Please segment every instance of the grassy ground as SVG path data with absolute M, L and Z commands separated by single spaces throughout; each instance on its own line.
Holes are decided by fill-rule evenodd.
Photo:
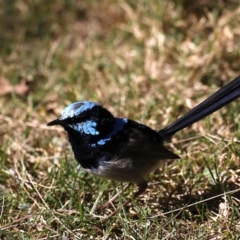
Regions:
M 8 1 L 0 0 L 1 7 L 0 14 L 0 140 L 0 239 L 240 239 L 240 175 L 239 162 L 240 150 L 239 143 L 240 133 L 239 100 L 211 116 L 176 135 L 167 146 L 182 158 L 172 163 L 163 163 L 159 171 L 150 176 L 149 187 L 146 193 L 126 207 L 122 207 L 116 216 L 102 220 L 131 197 L 134 187 L 126 192 L 107 210 L 97 211 L 95 206 L 103 204 L 126 185 L 108 181 L 90 175 L 78 168 L 63 130 L 58 127 L 47 127 L 46 123 L 60 114 L 62 109 L 71 102 L 86 99 L 101 103 L 116 115 L 131 118 L 157 129 L 165 126 L 239 74 L 240 64 L 240 2 L 233 0 L 217 1 L 213 3 L 204 0 L 198 1 L 162 1 L 104 0 L 100 1 L 36 0 L 14 0 Z

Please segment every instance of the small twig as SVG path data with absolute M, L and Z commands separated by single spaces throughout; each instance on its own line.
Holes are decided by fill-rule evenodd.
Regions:
M 3 198 L 2 196 L 3 200 L 1 210 L 0 216 L 0 220 L 2 218 L 4 206 L 5 200 L 5 196 L 3 194 Z

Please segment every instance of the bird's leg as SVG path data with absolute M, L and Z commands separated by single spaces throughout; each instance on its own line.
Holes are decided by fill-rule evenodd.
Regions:
M 134 192 L 133 198 L 135 199 L 141 195 L 141 194 L 145 192 L 146 189 L 148 184 L 146 183 L 148 182 L 142 182 L 137 184 L 138 188 L 138 190 L 135 194 Z M 127 206 L 132 200 L 133 199 L 131 199 L 127 200 L 124 204 L 123 207 Z M 118 211 L 120 208 L 119 206 L 119 208 Z M 117 213 L 117 210 L 116 211 Z
M 123 189 L 116 194 L 104 204 L 98 207 L 97 210 L 101 210 L 109 207 L 119 196 L 121 194 L 130 187 L 131 183 L 128 183 Z
M 138 188 L 138 190 L 133 196 L 134 199 L 141 195 L 146 189 L 147 187 L 147 182 L 142 182 L 137 184 Z M 112 202 L 114 200 L 125 190 L 130 187 L 130 182 L 122 191 L 117 194 L 112 198 L 105 204 L 103 205 L 105 208 L 109 206 Z M 120 208 L 120 205 L 117 209 L 110 214 L 102 220 L 110 219 L 109 218 L 113 216 L 114 216 L 119 212 L 122 207 L 122 205 Z M 124 207 L 129 204 L 132 200 L 130 199 L 124 203 L 123 207 Z M 103 209 L 102 207 L 101 209 Z M 107 206 L 104 206 L 105 205 Z
M 142 182 L 137 184 L 138 187 L 138 191 L 135 193 L 134 193 L 133 197 L 136 198 L 142 194 L 144 192 L 145 192 L 146 189 L 148 184 L 146 183 L 148 182 Z
M 131 183 L 130 183 L 126 185 L 121 191 L 116 194 L 104 204 L 98 207 L 97 210 L 101 210 L 109 207 L 110 205 L 111 204 L 118 198 L 120 194 L 125 191 L 130 187 Z M 135 193 L 134 193 L 133 197 L 134 199 L 141 195 L 146 190 L 147 186 L 147 182 L 142 182 L 137 184 L 138 188 L 138 191 Z M 129 200 L 125 202 L 124 206 L 125 206 L 132 200 Z

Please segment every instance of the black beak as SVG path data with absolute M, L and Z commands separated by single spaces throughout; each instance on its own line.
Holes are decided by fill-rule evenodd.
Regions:
M 61 120 L 57 119 L 56 119 L 52 121 L 48 123 L 47 122 L 47 126 L 60 125 L 61 125 Z

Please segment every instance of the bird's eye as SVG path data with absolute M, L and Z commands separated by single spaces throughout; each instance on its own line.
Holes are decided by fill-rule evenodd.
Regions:
M 71 117 L 70 121 L 73 125 L 74 124 L 78 122 L 76 117 L 72 118 Z

